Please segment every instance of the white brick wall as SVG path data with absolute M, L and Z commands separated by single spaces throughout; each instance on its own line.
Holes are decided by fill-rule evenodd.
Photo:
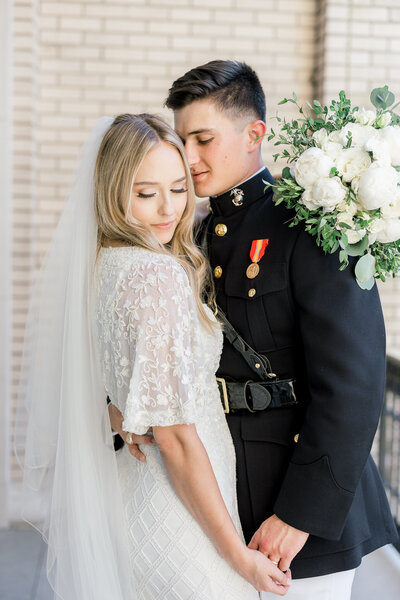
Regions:
M 296 91 L 301 102 L 316 97 L 328 99 L 341 88 L 347 89 L 357 103 L 366 103 L 371 88 L 387 81 L 400 99 L 399 44 L 396 33 L 400 26 L 399 2 L 387 0 L 166 0 L 14 0 L 15 63 L 14 78 L 15 93 L 14 106 L 14 192 L 13 259 L 14 263 L 13 392 L 15 398 L 24 320 L 31 277 L 49 243 L 62 207 L 78 150 L 98 115 L 125 112 L 157 112 L 171 121 L 171 115 L 162 106 L 172 81 L 191 67 L 215 58 L 232 58 L 246 61 L 258 71 L 266 93 L 269 118 L 276 113 L 278 100 Z M 382 292 L 391 345 L 400 347 L 400 317 L 396 297 L 400 286 L 388 283 Z M 263 157 L 274 174 L 281 168 L 271 161 L 272 147 L 265 144 Z M 290 115 L 290 107 L 285 107 L 285 114 Z

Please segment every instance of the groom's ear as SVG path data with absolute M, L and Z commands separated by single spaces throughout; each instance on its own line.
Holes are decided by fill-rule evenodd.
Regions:
M 260 147 L 261 144 L 266 133 L 266 125 L 264 121 L 260 120 L 257 120 L 252 122 L 247 125 L 248 143 L 248 151 L 253 152 Z

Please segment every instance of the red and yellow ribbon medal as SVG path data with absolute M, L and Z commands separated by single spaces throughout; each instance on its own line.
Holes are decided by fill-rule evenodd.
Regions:
M 259 273 L 260 268 L 258 262 L 261 260 L 265 253 L 265 250 L 269 242 L 269 239 L 260 239 L 258 240 L 253 240 L 251 247 L 250 254 L 250 258 L 252 262 L 248 267 L 246 271 L 246 276 L 250 279 L 254 279 Z

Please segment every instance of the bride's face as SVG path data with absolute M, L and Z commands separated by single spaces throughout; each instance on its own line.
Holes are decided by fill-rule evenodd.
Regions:
M 149 151 L 137 173 L 133 187 L 133 194 L 131 206 L 131 215 L 140 222 L 150 227 L 161 243 L 166 244 L 171 240 L 185 209 L 187 201 L 187 190 L 185 168 L 178 150 L 173 146 L 165 142 L 161 142 Z

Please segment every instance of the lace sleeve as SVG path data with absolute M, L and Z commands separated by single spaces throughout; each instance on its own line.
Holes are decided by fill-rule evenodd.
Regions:
M 144 434 L 151 426 L 162 426 L 195 423 L 196 417 L 194 382 L 193 343 L 194 324 L 197 317 L 192 293 L 187 276 L 182 267 L 172 259 L 158 256 L 156 261 L 148 262 L 122 281 L 118 304 L 119 322 L 126 328 L 124 336 L 127 346 L 125 355 L 129 354 L 132 371 L 124 414 L 123 429 L 138 434 Z

